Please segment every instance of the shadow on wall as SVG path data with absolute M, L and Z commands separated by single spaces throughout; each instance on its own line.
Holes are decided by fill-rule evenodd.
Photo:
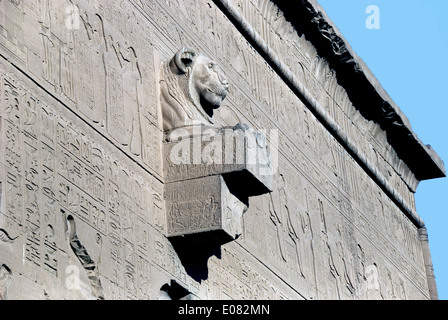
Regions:
M 160 292 L 160 298 L 162 298 L 162 300 L 193 300 L 193 296 L 192 295 L 189 291 L 179 284 L 174 280 L 170 280 L 170 284 L 166 283 L 161 287 Z
M 223 230 L 216 230 L 218 231 L 213 231 L 190 235 L 185 236 L 173 237 L 169 239 L 188 275 L 196 281 L 200 283 L 208 278 L 208 259 L 213 256 L 215 256 L 219 259 L 221 259 L 221 248 L 222 242 L 218 241 L 223 237 L 218 233 Z
M 67 215 L 67 221 L 69 228 L 69 243 L 72 250 L 78 259 L 85 271 L 88 277 L 92 291 L 98 300 L 104 300 L 104 296 L 103 289 L 99 276 L 98 269 L 96 263 L 92 259 L 85 248 L 80 241 L 77 235 L 76 228 L 76 224 L 74 219 L 72 215 Z

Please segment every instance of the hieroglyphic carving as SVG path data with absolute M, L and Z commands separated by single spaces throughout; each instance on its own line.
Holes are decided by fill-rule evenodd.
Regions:
M 303 36 L 299 37 L 272 3 L 264 0 L 260 8 L 252 3 L 242 3 L 240 7 L 243 14 L 247 16 L 258 32 L 264 37 L 267 42 L 287 63 L 297 76 L 303 74 L 303 79 L 312 79 L 306 83 L 314 83 L 316 78 L 325 90 L 329 92 L 331 97 L 336 96 L 341 98 L 331 99 L 328 107 L 340 109 L 341 113 L 336 117 L 333 110 L 334 118 L 343 119 L 350 127 L 342 126 L 348 132 L 352 132 L 355 138 L 362 135 L 355 134 L 353 130 L 361 131 L 353 126 L 352 122 L 347 120 L 347 114 L 351 119 L 363 117 L 355 116 L 352 111 L 354 108 L 347 108 L 346 95 L 335 80 L 335 73 L 328 69 L 328 65 L 317 59 L 314 48 Z M 240 54 L 245 55 L 247 61 L 243 63 L 235 63 L 236 58 L 228 69 L 254 65 L 254 71 L 250 73 L 238 80 L 251 79 L 250 74 L 255 75 L 254 84 L 248 87 L 256 87 L 264 81 L 272 82 L 267 87 L 276 86 L 281 82 L 268 75 L 272 70 L 265 74 L 265 66 L 263 61 L 256 55 L 250 53 L 246 47 L 246 42 L 238 32 L 233 29 L 229 31 L 225 28 L 221 29 L 223 19 L 222 14 L 214 5 L 207 6 L 204 13 L 196 8 L 201 5 L 194 2 L 187 5 L 173 3 L 169 2 L 166 8 L 163 4 L 153 3 L 143 4 L 137 0 L 136 4 L 148 12 L 149 16 L 159 23 L 169 21 L 168 25 L 174 28 L 170 33 L 174 36 L 181 33 L 188 33 L 185 26 L 181 25 L 177 26 L 177 21 L 172 20 L 172 11 L 177 20 L 188 22 L 200 39 L 199 43 L 206 43 L 224 50 L 216 50 L 217 59 L 224 61 L 230 57 L 236 57 Z M 62 45 L 63 51 L 72 52 L 71 46 L 63 43 L 70 43 L 70 32 L 75 32 L 64 27 L 64 36 L 57 28 L 64 23 L 61 13 L 70 2 L 59 5 L 55 8 L 45 8 L 52 5 L 44 1 L 40 4 L 24 4 L 24 10 L 28 10 L 37 21 L 41 21 L 42 27 L 49 29 L 58 38 L 64 39 L 62 43 L 56 43 L 57 47 Z M 128 34 L 136 29 L 135 24 L 130 23 L 133 17 L 140 18 L 134 13 L 129 11 L 126 3 L 121 2 L 119 6 L 96 4 L 110 34 L 114 33 L 110 25 L 114 24 L 126 26 L 119 29 L 115 38 L 121 45 L 123 49 L 127 47 L 121 39 L 122 34 Z M 277 97 L 290 96 L 289 91 L 281 86 L 274 90 L 275 94 L 269 94 L 269 101 L 274 101 L 264 104 L 265 98 L 260 98 L 262 105 L 271 110 L 276 117 L 286 104 L 281 103 L 273 104 Z M 84 4 L 79 4 L 79 13 L 83 16 L 88 6 Z M 272 90 L 255 90 L 254 94 L 264 95 Z M 144 50 L 134 47 L 140 58 Z M 226 41 L 226 38 L 236 39 L 237 44 Z M 402 187 L 403 193 L 406 198 L 411 195 Z M 98 12 L 88 13 L 91 20 Z M 60 64 L 63 65 L 64 57 L 61 52 Z M 204 41 L 206 35 L 214 41 Z M 31 43 L 33 38 L 28 36 L 27 43 Z M 82 29 L 83 25 L 82 18 L 80 28 L 77 33 Z M 155 6 L 159 14 L 154 15 Z M 26 21 L 26 28 L 32 29 Z M 61 82 L 60 87 L 68 87 Z M 130 37 L 134 39 L 135 31 Z M 48 38 L 53 41 L 51 33 Z M 278 41 L 280 37 L 286 41 Z M 227 49 L 231 54 L 224 53 Z M 55 21 L 52 27 L 50 21 Z M 144 46 L 142 41 L 139 47 Z M 293 63 L 294 59 L 299 61 Z
M 223 247 L 221 260 L 214 259 L 209 262 L 212 264 L 210 278 L 203 284 L 211 290 L 216 286 L 221 289 L 220 296 L 221 300 L 227 297 L 238 297 L 238 299 L 284 299 L 293 296 L 300 299 L 294 291 L 284 286 L 280 282 L 266 274 L 263 265 L 258 265 L 242 252 L 240 248 L 229 247 Z M 209 296 L 215 296 L 214 294 Z
M 328 64 L 316 56 L 316 52 L 311 43 L 307 42 L 304 37 L 298 37 L 295 31 L 291 32 L 292 26 L 287 23 L 280 12 L 272 5 L 268 5 L 260 12 L 258 7 L 251 3 L 250 5 L 240 5 L 239 8 L 245 17 L 251 21 L 257 26 L 256 30 L 261 34 L 265 36 L 269 34 L 265 29 L 275 29 L 275 37 L 284 39 L 286 45 L 278 46 L 279 41 L 272 41 L 272 38 L 265 39 L 274 49 L 292 70 L 295 75 L 305 75 L 301 79 L 306 86 L 310 88 L 316 99 L 324 101 L 327 97 L 326 94 L 320 94 L 324 89 L 328 88 L 328 84 L 335 83 L 331 78 L 335 79 L 335 73 L 329 70 Z M 350 106 L 350 102 L 345 91 L 339 86 L 337 92 L 333 91 L 338 101 L 338 106 L 332 111 L 333 117 L 344 130 L 352 136 L 359 142 L 359 146 L 365 154 L 370 156 L 372 149 L 367 145 L 360 142 L 359 137 L 364 136 L 369 139 L 368 135 L 371 132 L 372 124 L 367 122 L 359 124 L 359 128 L 354 126 L 354 120 L 362 118 L 357 115 L 354 108 Z M 259 12 L 266 18 L 261 20 L 263 27 L 257 22 L 257 15 L 253 15 L 253 12 Z M 306 68 L 304 69 L 305 73 L 301 72 L 296 67 L 301 65 L 302 61 Z M 402 188 L 403 196 L 409 198 L 410 192 Z M 299 62 L 288 63 L 295 54 Z M 413 179 L 406 177 L 406 183 L 413 185 Z M 386 162 L 386 167 L 391 163 L 397 163 L 390 160 Z M 352 134 L 356 129 L 361 135 Z M 374 132 L 383 132 L 375 127 Z M 388 153 L 390 151 L 384 149 L 380 152 Z M 327 104 L 330 108 L 333 103 L 331 99 L 331 103 Z M 385 137 L 381 134 L 381 138 L 383 142 Z M 259 69 L 258 74 L 264 70 Z M 397 168 L 402 165 L 398 163 Z M 395 177 L 400 178 L 397 174 Z M 380 161 L 376 164 L 380 165 Z
M 86 127 L 82 128 L 72 120 L 68 121 L 67 114 L 62 113 L 60 108 L 37 99 L 38 94 L 35 87 L 24 81 L 18 86 L 18 81 L 4 76 L 1 87 L 5 88 L 4 102 L 7 107 L 2 118 L 2 128 L 7 128 L 2 139 L 6 142 L 4 146 L 6 178 L 4 182 L 6 194 L 6 226 L 23 226 L 25 265 L 28 271 L 35 275 L 37 281 L 44 281 L 46 285 L 50 285 L 45 278 L 39 278 L 40 270 L 47 271 L 49 275 L 59 276 L 64 273 L 63 267 L 68 263 L 59 261 L 63 238 L 63 233 L 61 217 L 55 213 L 60 209 L 97 231 L 99 242 L 116 249 L 116 263 L 123 266 L 115 270 L 121 275 L 115 286 L 124 288 L 128 298 L 142 298 L 148 295 L 147 289 L 136 290 L 140 283 L 147 286 L 150 255 L 148 244 L 149 238 L 148 227 L 152 219 L 153 189 L 148 185 L 148 181 L 124 164 L 124 158 L 115 158 L 98 138 L 94 139 Z M 108 268 L 100 269 L 100 274 L 96 278 L 103 277 L 114 280 Z M 93 261 L 100 260 L 102 254 L 107 254 L 99 249 L 93 249 L 99 251 L 99 258 Z M 14 232 L 22 235 L 22 228 Z M 92 248 L 88 247 L 89 256 Z M 114 231 L 119 227 L 119 233 Z
M 77 95 L 78 108 L 92 121 L 99 124 L 104 127 L 106 118 L 106 106 L 105 93 L 106 75 L 105 64 L 106 38 L 102 18 L 97 14 L 90 16 L 86 13 L 81 15 L 82 23 L 80 29 L 76 31 L 75 35 L 76 45 L 76 56 L 78 80 L 79 85 Z M 90 85 L 95 82 L 95 86 Z
M 5 50 L 10 47 L 23 53 L 19 54 L 23 67 L 52 93 L 61 97 L 69 106 L 79 110 L 80 114 L 106 132 L 123 146 L 124 150 L 140 158 L 152 170 L 160 172 L 159 159 L 154 156 L 154 150 L 148 150 L 155 145 L 147 141 L 157 133 L 158 127 L 153 66 L 152 47 L 148 41 L 140 41 L 142 37 L 135 37 L 141 26 L 145 31 L 145 37 L 150 38 L 153 31 L 143 23 L 137 29 L 134 21 L 141 18 L 128 8 L 129 4 L 120 2 L 121 10 L 117 10 L 116 6 L 65 0 L 57 3 L 47 1 L 15 3 L 8 1 L 2 4 L 2 16 L 9 11 L 7 21 L 1 24 L 6 37 L 0 42 Z M 125 112 L 124 104 L 133 105 L 132 112 Z M 114 22 L 125 25 L 125 28 L 115 27 Z M 7 22 L 15 15 L 15 22 Z
M 127 123 L 131 123 L 129 142 L 131 152 L 136 155 L 141 155 L 141 146 L 142 142 L 141 131 L 141 121 L 143 105 L 145 101 L 143 97 L 142 75 L 140 69 L 135 50 L 131 47 L 127 47 L 125 52 L 121 51 L 120 53 L 123 59 L 123 61 L 127 63 L 126 69 L 122 76 L 123 77 L 124 93 L 124 104 L 130 112 L 126 112 L 124 116 L 130 114 L 130 118 L 125 118 Z
M 1 228 L 15 241 L 4 245 L 27 248 L 26 273 L 39 284 L 47 283 L 34 266 L 39 263 L 47 277 L 63 277 L 67 263 L 62 245 L 60 208 L 64 209 L 89 231 L 79 233 L 99 235 L 101 246 L 93 236 L 83 243 L 99 267 L 106 298 L 155 298 L 159 288 L 152 288 L 156 271 L 181 283 L 199 297 L 274 299 L 285 298 L 361 298 L 425 298 L 426 287 L 420 245 L 415 237 L 417 230 L 330 135 L 214 4 L 195 1 L 136 1 L 119 2 L 74 1 L 80 20 L 79 30 L 64 27 L 65 9 L 72 2 L 28 1 L 2 1 L 0 51 L 47 92 L 42 91 L 29 82 L 2 81 L 2 143 L 0 184 L 3 192 Z M 200 284 L 189 278 L 165 236 L 165 211 L 160 182 L 163 178 L 160 161 L 162 130 L 157 113 L 157 93 L 153 52 L 165 57 L 184 44 L 192 44 L 222 65 L 231 84 L 226 102 L 229 112 L 215 122 L 233 126 L 243 121 L 258 129 L 278 128 L 281 172 L 285 180 L 272 194 L 258 197 L 244 215 L 243 236 L 223 250 L 222 257 L 209 260 L 209 278 Z M 320 103 L 412 207 L 414 201 L 405 167 L 397 165 L 383 133 L 375 124 L 366 122 L 353 106 L 327 63 L 318 57 L 312 44 L 287 24 L 271 1 L 238 1 L 239 7 L 254 27 Z M 369 286 L 370 274 L 376 274 L 378 285 Z M 85 97 L 77 94 L 83 90 L 78 79 L 85 79 Z M 15 277 L 19 267 L 6 262 Z M 48 95 L 56 96 L 60 101 L 45 102 Z
M 346 236 L 342 237 L 333 231 L 335 212 L 339 212 L 345 215 L 349 212 L 346 208 L 341 207 L 336 203 L 333 204 L 333 198 L 328 198 L 330 202 L 324 201 L 332 207 L 328 208 L 322 200 L 314 200 L 310 202 L 316 201 L 316 206 L 310 206 L 311 218 L 315 217 L 315 221 L 311 221 L 311 226 L 315 225 L 322 237 L 322 249 L 326 248 L 325 250 L 332 259 L 328 260 L 328 264 L 329 276 L 326 284 L 329 288 L 328 295 L 333 298 L 354 296 L 359 297 L 365 297 L 367 290 L 362 274 L 365 273 L 366 263 L 366 254 L 364 250 L 359 257 L 355 253 L 355 245 L 345 241 Z M 387 220 L 385 218 L 380 222 L 367 222 L 366 218 L 363 218 L 364 223 L 360 226 L 360 230 L 375 230 L 366 239 L 377 239 L 383 237 L 377 229 L 377 227 L 373 227 L 373 223 L 385 224 Z M 404 259 L 399 259 L 398 269 L 407 268 L 406 274 L 413 274 L 417 277 L 415 283 L 420 288 L 424 291 L 424 284 L 419 283 L 422 276 L 417 276 L 416 273 L 408 268 L 409 262 L 406 264 Z M 260 230 L 256 233 L 257 237 L 250 231 L 243 240 L 249 244 L 254 241 L 262 241 L 261 239 L 266 238 L 264 231 Z M 381 248 L 380 252 L 386 256 L 395 255 L 397 251 L 396 251 L 387 240 L 381 242 Z M 245 225 L 250 229 L 250 221 L 253 214 L 249 208 Z M 358 221 L 360 215 L 362 215 L 358 208 L 350 214 L 355 214 L 351 219 Z M 265 204 L 255 210 L 262 210 L 267 214 L 270 210 L 268 204 Z M 317 264 L 320 265 L 321 255 L 316 255 Z M 279 254 L 280 250 L 274 246 L 270 252 L 273 251 Z M 275 231 L 270 237 L 270 241 L 275 241 Z M 265 226 L 266 231 L 269 235 L 270 226 Z M 350 233 L 346 233 L 350 240 L 354 236 Z M 300 203 L 307 203 L 311 200 L 301 200 Z M 368 250 L 368 258 L 372 254 L 372 250 Z M 346 234 L 339 228 L 341 235 Z M 415 259 L 415 266 L 419 265 Z M 282 265 L 276 262 L 277 267 Z M 286 238 L 286 234 L 283 234 L 283 238 Z M 335 208 L 329 211 L 327 210 L 331 208 Z M 299 190 L 293 190 L 297 193 Z M 315 193 L 312 190 L 310 194 Z M 261 221 L 258 217 L 257 221 Z M 307 262 L 304 258 L 303 262 Z
M 166 199 L 170 206 L 167 210 L 168 220 L 168 235 L 177 235 L 191 232 L 195 233 L 207 230 L 212 230 L 221 227 L 221 214 L 220 216 L 222 201 L 222 183 L 216 183 L 216 179 L 221 180 L 221 176 L 214 176 L 210 177 L 190 180 L 188 182 L 172 183 L 167 186 L 166 195 Z
M 0 28 L 1 32 L 0 41 L 0 47 L 6 50 L 11 55 L 23 63 L 26 61 L 26 49 L 24 45 L 23 21 L 24 19 L 22 9 L 23 4 L 19 1 L 5 1 L 1 3 L 0 18 Z

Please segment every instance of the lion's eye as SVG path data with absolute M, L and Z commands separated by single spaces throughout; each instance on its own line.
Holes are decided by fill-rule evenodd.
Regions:
M 209 63 L 208 66 L 208 68 L 212 69 L 214 66 L 214 64 L 213 63 Z

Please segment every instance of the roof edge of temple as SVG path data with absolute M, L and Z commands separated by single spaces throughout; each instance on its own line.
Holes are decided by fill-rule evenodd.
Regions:
M 316 0 L 301 0 L 297 1 L 279 0 L 273 1 L 282 12 L 285 18 L 297 29 L 304 33 L 306 38 L 313 43 L 319 55 L 327 60 L 331 68 L 335 70 L 337 74 L 344 74 L 344 77 L 338 77 L 338 81 L 346 90 L 355 107 L 366 119 L 371 120 L 379 124 L 386 133 L 389 142 L 396 152 L 399 158 L 405 162 L 419 181 L 442 177 L 446 176 L 444 162 L 430 145 L 426 145 L 418 138 L 417 134 L 413 131 L 409 120 L 388 94 L 361 58 L 355 53 L 346 40 Z

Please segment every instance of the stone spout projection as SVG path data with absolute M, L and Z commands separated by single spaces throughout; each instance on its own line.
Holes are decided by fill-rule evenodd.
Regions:
M 195 235 L 211 239 L 217 243 L 223 243 L 236 239 L 242 232 L 242 216 L 249 206 L 249 197 L 260 195 L 272 191 L 272 166 L 265 135 L 244 124 L 239 124 L 233 127 L 214 127 L 213 112 L 220 107 L 228 92 L 229 84 L 226 77 L 214 61 L 186 46 L 178 51 L 172 59 L 162 64 L 160 78 L 160 102 L 162 111 L 164 136 L 163 149 L 163 163 L 164 167 L 167 232 L 168 237 Z

